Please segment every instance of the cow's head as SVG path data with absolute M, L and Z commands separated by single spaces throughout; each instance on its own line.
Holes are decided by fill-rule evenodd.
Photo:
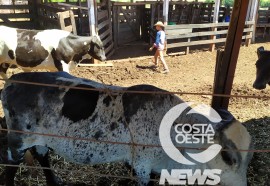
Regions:
M 223 150 L 221 150 L 219 154 L 212 160 L 208 164 L 211 169 L 221 169 L 222 171 L 220 176 L 221 180 L 221 185 L 232 185 L 247 186 L 247 179 L 246 177 L 248 165 L 251 160 L 253 153 L 245 150 L 249 150 L 253 147 L 251 137 L 246 128 L 238 120 L 234 120 L 221 129 L 216 132 L 217 136 L 217 142 L 221 145 Z
M 104 61 L 106 60 L 105 52 L 102 41 L 101 40 L 99 36 L 95 35 L 91 37 L 90 48 L 88 52 L 88 54 L 94 58 L 99 60 Z
M 211 123 L 214 130 L 214 144 L 210 142 L 210 144 L 207 140 L 207 136 L 197 136 L 197 139 L 201 138 L 205 139 L 203 143 L 193 143 L 187 147 L 206 149 L 202 151 L 198 150 L 188 149 L 183 150 L 183 154 L 190 160 L 195 163 L 196 169 L 205 170 L 210 170 L 207 176 L 215 181 L 217 177 L 214 179 L 212 175 L 215 173 L 210 171 L 213 170 L 214 171 L 221 170 L 221 174 L 215 174 L 220 178 L 220 185 L 229 186 L 233 185 L 246 186 L 247 184 L 247 179 L 246 177 L 248 165 L 251 160 L 253 153 L 248 151 L 253 148 L 252 140 L 250 135 L 245 126 L 234 118 L 231 113 L 226 110 L 216 110 L 222 119 L 222 121 L 218 123 Z M 195 124 L 200 123 L 204 123 L 208 121 L 200 116 L 196 118 Z M 198 134 L 198 130 L 196 129 L 193 134 Z M 217 143 L 221 148 L 221 149 L 217 146 L 212 146 Z M 214 158 L 208 159 L 214 154 Z M 182 120 L 181 124 L 182 123 L 187 122 Z M 208 134 L 211 134 L 210 130 Z M 204 163 L 203 161 L 207 161 Z
M 265 89 L 267 84 L 270 84 L 270 51 L 266 51 L 265 52 L 264 47 L 259 47 L 257 50 L 258 59 L 256 63 L 256 79 L 253 84 L 253 87 L 258 90 Z

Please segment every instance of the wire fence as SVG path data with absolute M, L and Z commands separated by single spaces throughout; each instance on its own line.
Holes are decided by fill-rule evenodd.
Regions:
M 0 79 L 0 80 L 4 81 L 8 83 L 14 83 L 30 85 L 59 88 L 72 89 L 94 91 L 102 92 L 106 93 L 110 93 L 110 95 L 117 94 L 129 93 L 132 94 L 145 94 L 164 95 L 176 95 L 174 94 L 181 95 L 186 95 L 205 96 L 225 97 L 232 98 L 237 98 L 256 99 L 270 99 L 270 96 L 266 96 L 248 95 L 241 95 L 237 94 L 233 95 L 221 94 L 208 93 L 206 92 L 202 93 L 192 92 L 172 91 L 140 91 L 136 90 L 116 89 L 112 89 L 111 86 L 105 85 L 104 84 L 104 88 L 97 88 L 79 87 L 63 85 L 52 84 L 35 82 L 26 81 L 22 81 L 7 79 Z
M 37 82 L 23 81 L 8 79 L 0 79 L 0 81 L 4 81 L 7 83 L 13 83 L 29 85 L 38 86 L 58 88 L 83 90 L 88 91 L 95 91 L 102 92 L 106 93 L 110 95 L 127 93 L 132 94 L 141 94 L 164 95 L 183 95 L 206 96 L 210 96 L 223 97 L 234 98 L 257 99 L 270 99 L 270 96 L 246 95 L 241 95 L 237 94 L 234 95 L 216 94 L 204 92 L 203 93 L 193 92 L 171 91 L 162 91 L 164 90 L 156 91 L 138 91 L 128 90 L 124 88 L 117 88 L 115 89 L 110 86 L 105 85 L 103 81 L 103 88 L 95 88 L 79 87 L 63 85 L 55 84 L 50 84 Z M 131 146 L 131 148 L 139 147 L 158 148 L 162 148 L 162 145 L 152 144 L 142 144 L 133 142 L 123 142 L 113 141 L 99 140 L 92 138 L 83 138 L 71 136 L 63 136 L 54 134 L 50 134 L 34 132 L 18 130 L 14 130 L 2 128 L 0 128 L 0 131 L 4 132 L 13 133 L 33 135 L 41 135 L 39 136 L 58 138 L 72 140 L 76 140 L 87 141 L 93 143 L 103 143 L 115 145 L 124 145 Z M 33 169 L 37 169 L 50 170 L 54 171 L 63 172 L 67 171 L 70 172 L 83 174 L 88 173 L 85 171 L 71 170 L 54 168 L 42 167 L 23 165 L 15 165 L 5 164 L 1 163 L 0 166 L 9 167 L 13 167 Z M 126 179 L 138 181 L 138 179 L 131 174 L 130 176 L 123 176 L 108 174 L 101 174 L 95 172 L 94 174 L 95 176 L 117 178 L 122 179 Z M 221 151 L 230 151 L 247 152 L 266 153 L 270 153 L 270 149 L 236 149 L 232 150 L 226 149 L 221 149 Z M 178 147 L 175 148 L 181 149 L 196 150 L 205 150 L 206 148 L 179 147 Z M 154 179 L 150 179 L 150 181 L 158 182 L 159 180 Z M 89 172 L 89 173 L 93 174 L 93 172 Z M 133 169 L 130 170 L 133 172 Z

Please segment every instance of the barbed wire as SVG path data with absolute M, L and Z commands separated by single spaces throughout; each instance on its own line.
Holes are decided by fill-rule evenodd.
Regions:
M 113 89 L 110 85 L 106 85 L 103 81 L 99 79 L 102 82 L 103 88 L 95 88 L 79 87 L 64 85 L 43 83 L 27 81 L 16 80 L 6 79 L 0 79 L 0 81 L 4 81 L 8 83 L 14 83 L 30 85 L 38 86 L 59 88 L 72 89 L 103 92 L 110 95 L 127 93 L 132 94 L 142 94 L 165 95 L 175 95 L 173 94 L 182 95 L 207 96 L 223 97 L 232 98 L 258 99 L 270 99 L 270 96 L 245 95 L 238 95 L 236 94 L 232 95 L 220 94 L 216 94 L 204 92 L 199 93 L 197 92 L 171 91 L 152 91 L 128 90 L 123 87 L 123 89 Z M 120 145 L 127 145 L 133 147 L 131 148 L 138 147 L 159 148 L 163 147 L 161 145 L 149 144 L 143 144 L 132 142 L 129 143 L 125 142 L 121 142 L 104 140 L 100 140 L 87 138 L 83 138 L 68 136 L 64 136 L 53 134 L 49 134 L 18 130 L 5 129 L 1 128 L 0 131 L 17 133 L 24 134 L 38 135 L 48 137 L 52 137 L 66 139 L 87 141 L 95 143 L 102 143 Z M 83 174 L 88 173 L 87 171 L 73 170 L 54 168 L 42 167 L 34 166 L 20 165 L 0 164 L 0 166 L 4 166 L 24 168 L 37 169 L 66 172 L 79 173 Z M 117 175 L 107 174 L 94 173 L 89 171 L 89 175 L 90 174 L 101 177 L 107 177 L 123 179 L 127 179 L 131 180 L 138 181 L 138 178 L 131 175 L 129 176 L 121 176 Z M 230 151 L 247 152 L 266 153 L 270 153 L 270 149 L 221 149 L 221 151 Z M 195 150 L 206 150 L 207 148 L 182 147 L 177 146 L 176 148 L 180 150 L 182 149 Z M 159 180 L 154 179 L 150 179 L 150 181 L 158 182 Z M 131 172 L 132 175 L 132 169 Z
M 38 135 L 48 137 L 52 137 L 64 139 L 79 140 L 83 141 L 87 141 L 95 143 L 105 143 L 117 145 L 123 145 L 139 147 L 159 148 L 163 148 L 162 147 L 161 145 L 151 144 L 144 144 L 132 142 L 121 142 L 105 140 L 100 140 L 89 138 L 84 138 L 69 136 L 63 136 L 54 134 L 50 134 L 34 132 L 18 130 L 9 129 L 5 129 L 1 128 L 0 131 L 17 133 L 24 134 Z M 261 152 L 266 153 L 270 152 L 270 149 L 221 149 L 221 151 L 227 151 L 246 152 Z M 207 148 L 188 147 L 181 147 L 177 146 L 176 148 L 180 150 L 182 149 L 195 150 L 206 150 Z M 211 150 L 215 150 L 217 149 L 213 149 Z
M 171 95 L 175 94 L 180 95 L 184 95 L 205 96 L 219 97 L 236 98 L 257 99 L 270 99 L 270 96 L 266 96 L 248 95 L 241 95 L 233 94 L 235 95 L 219 94 L 209 93 L 205 92 L 201 93 L 194 92 L 174 91 L 148 91 L 138 90 L 116 89 L 112 89 L 110 85 L 107 85 L 103 84 L 105 88 L 97 88 L 79 87 L 64 85 L 53 84 L 34 82 L 17 80 L 5 79 L 0 79 L 0 81 L 4 81 L 10 83 L 14 83 L 30 85 L 59 88 L 72 89 L 82 90 L 95 91 L 108 93 L 110 91 L 111 95 L 118 94 L 130 93 L 131 94 L 144 94 L 165 95 Z

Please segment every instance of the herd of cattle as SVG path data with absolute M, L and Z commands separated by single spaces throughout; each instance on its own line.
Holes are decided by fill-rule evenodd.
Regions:
M 41 31 L 16 29 L 0 26 L 0 64 L 1 75 L 6 78 L 6 70 L 11 66 L 17 66 L 26 71 L 30 71 L 34 69 L 45 69 L 51 71 L 66 71 L 64 72 L 28 72 L 13 75 L 10 80 L 67 86 L 71 88 L 51 87 L 40 86 L 11 82 L 7 82 L 1 93 L 1 98 L 5 116 L 6 127 L 10 130 L 25 131 L 25 133 L 8 132 L 6 154 L 1 157 L 1 163 L 18 165 L 22 162 L 26 151 L 30 150 L 33 155 L 43 167 L 50 167 L 48 157 L 49 149 L 71 162 L 82 164 L 94 164 L 123 161 L 132 166 L 138 178 L 138 185 L 146 185 L 150 179 L 150 173 L 160 173 L 161 169 L 222 169 L 220 185 L 239 186 L 247 185 L 246 176 L 247 168 L 252 156 L 251 152 L 237 150 L 241 149 L 252 149 L 251 137 L 245 127 L 238 121 L 234 119 L 230 113 L 221 114 L 223 121 L 215 125 L 215 142 L 221 145 L 227 151 L 222 151 L 212 160 L 207 163 L 194 166 L 180 164 L 169 158 L 160 147 L 134 146 L 124 145 L 128 143 L 160 145 L 158 133 L 160 124 L 163 117 L 169 109 L 178 104 L 184 102 L 178 96 L 166 94 L 145 94 L 122 92 L 127 91 L 165 91 L 149 85 L 140 85 L 128 87 L 109 86 L 105 87 L 107 91 L 98 91 L 93 89 L 104 88 L 104 85 L 94 81 L 78 78 L 68 74 L 70 68 L 86 57 L 91 57 L 101 60 L 106 60 L 103 46 L 98 36 L 86 37 L 77 36 L 61 30 L 47 30 Z M 253 86 L 257 89 L 263 89 L 270 80 L 270 51 L 265 51 L 261 46 L 258 50 L 257 76 Z M 6 185 L 13 186 L 17 167 L 6 167 Z M 51 170 L 44 169 L 47 185 L 61 185 Z M 179 116 L 177 123 L 200 123 L 202 119 L 195 114 L 188 118 Z M 52 137 L 53 135 L 64 136 L 72 136 L 78 138 L 104 141 L 119 142 L 112 144 L 97 142 L 90 142 L 86 140 L 78 140 Z M 32 133 L 53 134 L 49 136 L 28 134 Z M 193 147 L 192 144 L 183 144 L 188 147 Z M 88 91 L 77 88 L 89 88 Z M 180 151 L 186 156 L 185 150 Z

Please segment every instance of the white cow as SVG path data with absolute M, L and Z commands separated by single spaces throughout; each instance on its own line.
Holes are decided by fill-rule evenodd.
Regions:
M 126 93 L 117 93 L 101 92 L 93 90 L 82 90 L 63 88 L 47 87 L 13 83 L 6 83 L 1 96 L 8 129 L 39 133 L 60 135 L 123 143 L 128 143 L 160 145 L 159 134 L 159 129 L 162 119 L 166 112 L 183 101 L 174 95 Z M 161 169 L 222 169 L 220 176 L 222 185 L 233 186 L 247 186 L 246 176 L 247 166 L 253 154 L 248 152 L 240 152 L 236 150 L 251 148 L 251 138 L 245 127 L 227 112 L 223 116 L 223 121 L 212 126 L 215 130 L 215 143 L 228 150 L 219 152 L 215 158 L 208 162 L 195 165 L 182 165 L 173 160 L 159 147 L 137 146 L 133 147 L 129 145 L 92 142 L 87 141 L 58 138 L 47 136 L 8 132 L 8 159 L 10 164 L 19 164 L 22 160 L 26 150 L 35 147 L 36 155 L 43 166 L 49 166 L 47 158 L 47 148 L 53 149 L 55 153 L 63 157 L 68 161 L 83 164 L 94 164 L 123 161 L 132 165 L 139 180 L 139 185 L 146 185 L 149 181 L 151 172 L 160 173 Z M 40 83 L 63 85 L 88 88 L 105 88 L 102 84 L 89 80 L 77 78 L 63 72 L 53 73 L 46 72 L 42 73 L 32 72 L 13 75 L 10 80 L 27 81 L 32 81 Z M 165 91 L 149 85 L 138 85 L 130 87 L 123 87 L 107 86 L 108 90 L 115 91 L 119 90 L 126 91 Z M 204 121 L 194 113 L 189 117 L 179 116 L 177 123 L 200 123 Z M 13 179 L 17 169 L 8 167 L 7 172 L 7 185 L 14 185 Z M 48 184 L 57 185 L 52 173 L 47 170 L 46 175 Z M 191 150 L 180 150 L 185 157 L 188 152 L 195 152 Z M 183 144 L 187 147 L 198 147 L 193 144 Z M 200 147 L 208 148 L 210 144 L 204 144 Z

